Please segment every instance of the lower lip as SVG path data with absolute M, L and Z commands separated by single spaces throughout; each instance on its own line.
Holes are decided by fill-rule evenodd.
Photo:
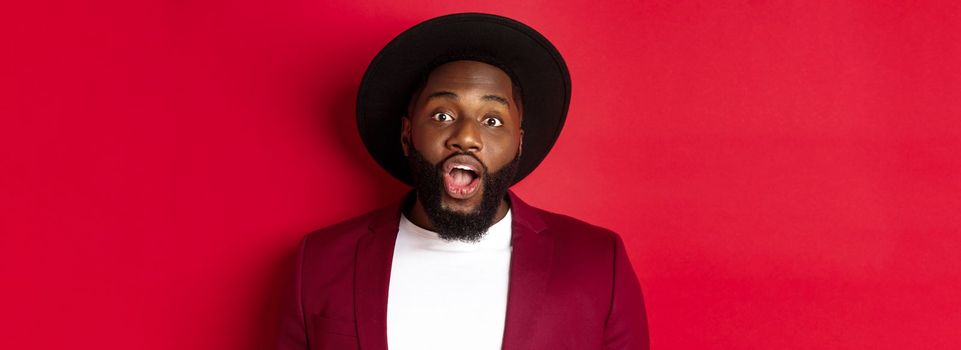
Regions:
M 480 182 L 480 177 L 475 178 L 466 186 L 454 186 L 452 177 L 449 173 L 444 175 L 444 182 L 446 191 L 449 196 L 456 199 L 467 199 L 473 196 L 477 192 Z

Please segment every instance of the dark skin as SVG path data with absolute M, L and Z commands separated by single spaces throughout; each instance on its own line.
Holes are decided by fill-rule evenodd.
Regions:
M 453 154 L 464 152 L 471 153 L 492 172 L 498 171 L 520 154 L 522 148 L 521 109 L 513 94 L 511 79 L 505 72 L 494 66 L 476 61 L 454 61 L 437 67 L 430 73 L 424 87 L 413 102 L 409 115 L 402 119 L 401 141 L 404 153 L 408 156 L 411 145 L 428 161 L 436 165 Z M 478 211 L 484 189 L 482 185 L 470 198 L 455 198 L 447 193 L 443 195 L 442 204 L 445 209 L 466 213 Z M 407 214 L 412 223 L 427 229 L 434 230 L 421 202 L 418 198 Z M 510 208 L 505 197 L 498 207 L 494 222 L 501 220 Z

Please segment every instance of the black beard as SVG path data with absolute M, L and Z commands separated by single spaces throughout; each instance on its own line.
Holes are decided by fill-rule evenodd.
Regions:
M 482 200 L 478 209 L 469 213 L 463 213 L 447 209 L 443 206 L 442 197 L 445 192 L 443 164 L 451 157 L 465 154 L 474 156 L 468 153 L 455 153 L 435 165 L 424 159 L 420 153 L 411 147 L 408 157 L 408 161 L 417 195 L 421 202 L 434 231 L 443 239 L 449 241 L 478 242 L 492 225 L 499 206 L 511 185 L 516 174 L 519 162 L 518 156 L 496 173 L 489 173 L 485 165 L 478 160 L 484 171 Z

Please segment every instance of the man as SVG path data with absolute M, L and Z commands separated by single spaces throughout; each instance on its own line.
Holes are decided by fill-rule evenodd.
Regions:
M 413 27 L 389 43 L 370 64 L 358 94 L 358 126 L 368 151 L 390 173 L 415 187 L 413 193 L 400 203 L 309 234 L 300 245 L 295 279 L 282 324 L 280 349 L 647 349 L 649 340 L 641 292 L 620 238 L 608 230 L 527 205 L 507 189 L 532 171 L 550 150 L 564 122 L 570 95 L 570 78 L 560 54 L 544 37 L 525 25 L 503 17 L 479 14 L 458 14 L 436 18 Z

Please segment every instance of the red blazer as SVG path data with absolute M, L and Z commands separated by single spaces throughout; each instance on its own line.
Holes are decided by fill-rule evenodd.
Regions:
M 512 219 L 512 251 L 503 349 L 649 349 L 649 343 L 646 316 L 640 288 L 620 238 L 613 232 L 572 218 L 531 207 L 510 192 Z M 389 280 L 394 245 L 398 230 L 401 208 L 399 203 L 309 234 L 301 242 L 294 281 L 283 311 L 279 350 L 343 349 L 387 350 L 386 318 Z

